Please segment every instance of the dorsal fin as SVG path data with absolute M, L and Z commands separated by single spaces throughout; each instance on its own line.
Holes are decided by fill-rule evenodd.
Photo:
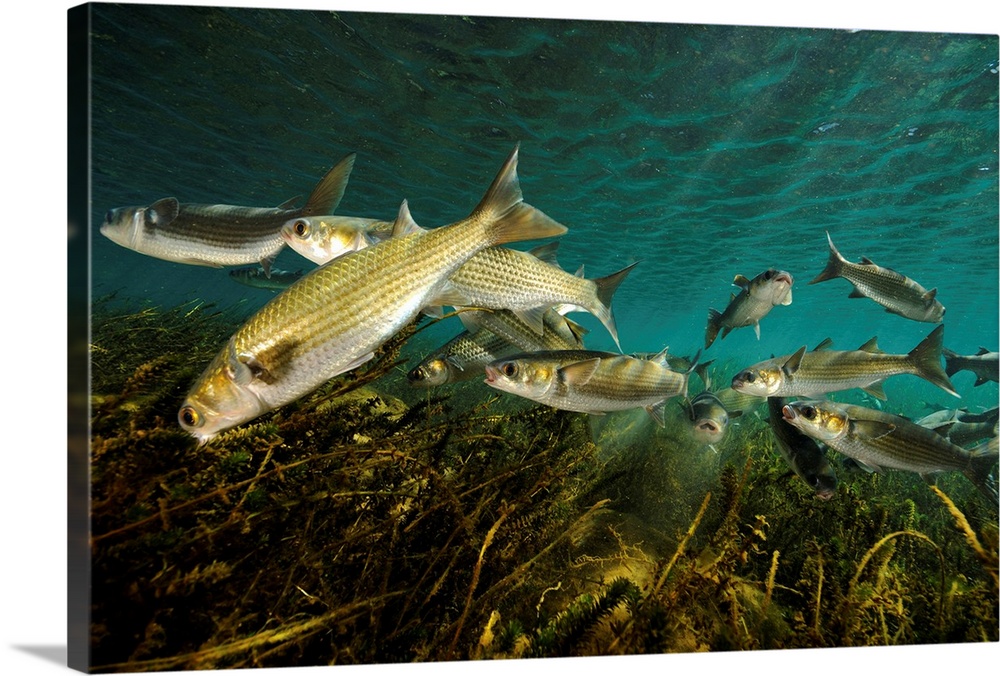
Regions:
M 648 360 L 660 364 L 664 366 L 668 366 L 668 361 L 669 357 L 668 350 L 668 346 L 666 346 L 661 350 Z
M 559 241 L 553 241 L 553 242 L 536 247 L 527 252 L 540 260 L 556 267 L 560 267 L 556 258 L 556 253 L 559 245 Z
M 349 153 L 341 161 L 327 172 L 314 188 L 300 214 L 306 216 L 331 214 L 335 213 L 346 189 L 357 153 Z
M 404 199 L 400 206 L 397 216 L 393 224 L 391 237 L 395 237 L 407 235 L 416 232 L 421 232 L 424 230 L 418 226 L 412 218 L 408 206 L 408 202 Z
M 813 351 L 819 351 L 829 349 L 833 346 L 833 342 L 831 338 L 827 337 L 816 346 Z
M 861 389 L 866 392 L 883 401 L 888 400 L 883 388 L 882 381 L 881 381 L 862 387 Z
M 873 337 L 859 347 L 858 350 L 876 354 L 880 354 L 884 352 L 878 347 L 877 342 L 877 337 Z

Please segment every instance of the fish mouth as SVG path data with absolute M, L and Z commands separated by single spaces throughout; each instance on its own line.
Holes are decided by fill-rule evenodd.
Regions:
M 834 496 L 835 492 L 831 489 L 823 489 L 816 492 L 815 495 L 817 498 L 823 501 L 828 501 Z
M 712 421 L 704 421 L 697 424 L 697 429 L 704 432 L 708 433 L 712 435 L 716 435 L 720 433 L 720 428 L 717 424 Z
M 485 377 L 484 382 L 487 384 L 492 384 L 496 382 L 499 374 L 497 370 L 491 366 L 488 365 L 484 367 L 485 373 Z
M 777 283 L 782 282 L 790 286 L 793 284 L 793 279 L 792 275 L 786 272 L 779 272 L 772 280 Z
M 791 423 L 797 416 L 796 410 L 789 405 L 785 405 L 782 409 L 782 416 L 785 421 Z

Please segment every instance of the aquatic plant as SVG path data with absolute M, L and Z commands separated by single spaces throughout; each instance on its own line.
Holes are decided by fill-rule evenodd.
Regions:
M 500 396 L 473 382 L 455 390 L 412 391 L 404 380 L 411 325 L 364 366 L 329 382 L 312 394 L 200 446 L 178 427 L 174 417 L 187 388 L 239 320 L 233 314 L 193 303 L 176 309 L 128 310 L 116 302 L 95 302 L 92 343 L 91 453 L 92 653 L 97 672 L 391 662 L 997 640 L 997 527 L 995 513 L 961 477 L 942 477 L 935 488 L 902 473 L 843 475 L 835 497 L 823 503 L 782 464 L 764 420 L 748 413 L 716 452 L 692 446 L 681 415 L 669 416 L 663 429 L 628 414 L 607 416 L 596 434 L 586 417 Z

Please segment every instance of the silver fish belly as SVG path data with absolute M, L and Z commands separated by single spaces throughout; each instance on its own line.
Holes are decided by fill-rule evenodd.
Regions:
M 860 265 L 847 261 L 836 248 L 827 232 L 830 253 L 826 268 L 808 284 L 813 284 L 840 277 L 849 281 L 854 287 L 849 298 L 867 298 L 881 305 L 889 312 L 918 321 L 937 323 L 943 320 L 946 308 L 936 299 L 937 289 L 929 291 L 915 281 L 891 269 L 880 266 L 864 256 Z

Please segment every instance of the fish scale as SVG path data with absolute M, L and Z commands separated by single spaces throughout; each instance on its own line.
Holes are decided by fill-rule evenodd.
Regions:
M 561 235 L 567 229 L 522 201 L 516 174 L 517 151 L 516 147 L 479 205 L 468 218 L 448 226 L 397 237 L 337 259 L 311 272 L 266 304 L 235 332 L 192 388 L 178 414 L 181 425 L 203 443 L 221 431 L 303 396 L 334 376 L 357 367 L 372 357 L 374 351 L 411 321 L 439 291 L 454 270 L 481 249 L 504 242 Z M 403 222 L 408 211 L 405 201 L 396 222 Z
M 636 263 L 630 265 L 605 277 L 590 279 L 568 273 L 552 262 L 542 259 L 552 257 L 550 245 L 528 252 L 502 247 L 490 247 L 476 254 L 454 272 L 445 290 L 435 301 L 435 305 L 448 305 L 456 307 L 479 307 L 514 311 L 538 333 L 543 331 L 542 316 L 546 308 L 564 304 L 591 313 L 601 321 L 617 344 L 619 340 L 611 303 L 614 293 Z M 383 223 L 371 219 L 319 218 L 290 220 L 282 230 L 282 236 L 292 249 L 316 263 L 324 264 L 348 252 L 369 246 L 390 236 Z M 424 230 L 410 219 L 403 229 L 408 232 Z
M 827 267 L 808 284 L 813 284 L 839 277 L 848 280 L 854 287 L 849 297 L 855 298 L 866 297 L 883 306 L 888 312 L 918 321 L 937 323 L 943 320 L 945 308 L 936 298 L 936 288 L 929 291 L 915 281 L 889 268 L 880 266 L 864 257 L 861 264 L 853 263 L 844 259 L 832 242 L 829 232 L 826 233 L 830 250 Z
M 486 382 L 492 387 L 560 409 L 588 413 L 599 413 L 643 407 L 662 425 L 664 403 L 670 398 L 686 394 L 689 372 L 679 373 L 671 370 L 666 364 L 666 350 L 649 360 L 607 352 L 583 350 L 563 350 L 527 353 L 496 361 L 486 366 Z
M 465 326 L 472 331 L 486 329 L 507 342 L 518 347 L 522 351 L 561 350 L 578 349 L 581 345 L 578 331 L 582 330 L 575 324 L 571 323 L 554 310 L 549 309 L 543 316 L 543 332 L 540 334 L 508 310 L 490 311 L 486 310 L 464 311 L 458 315 Z
M 940 364 L 944 325 L 937 327 L 908 354 L 890 354 L 880 351 L 874 338 L 857 350 L 843 351 L 820 349 L 806 352 L 804 347 L 794 354 L 765 360 L 739 372 L 732 380 L 732 387 L 757 396 L 812 396 L 859 387 L 880 398 L 885 398 L 881 383 L 890 377 L 897 375 L 914 375 L 924 379 L 954 396 L 959 396 Z
M 961 472 L 985 495 L 997 504 L 997 486 L 990 473 L 998 458 L 996 439 L 973 450 L 968 450 L 956 445 L 937 433 L 899 416 L 877 410 L 851 404 L 836 404 L 827 400 L 804 400 L 786 404 L 783 410 L 783 418 L 806 434 L 824 443 L 835 450 L 874 469 L 888 468 L 915 472 L 926 478 L 938 472 L 951 471 Z
M 481 318 L 476 327 L 465 330 L 408 372 L 408 380 L 413 386 L 430 387 L 468 380 L 482 375 L 485 365 L 495 360 L 525 351 L 533 351 L 563 349 L 576 349 L 582 347 L 581 335 L 585 330 L 569 321 L 554 309 L 549 309 L 543 316 L 543 330 L 540 335 L 509 311 L 471 311 L 460 314 L 468 320 L 470 314 Z M 493 326 L 503 335 L 487 328 L 486 324 Z

